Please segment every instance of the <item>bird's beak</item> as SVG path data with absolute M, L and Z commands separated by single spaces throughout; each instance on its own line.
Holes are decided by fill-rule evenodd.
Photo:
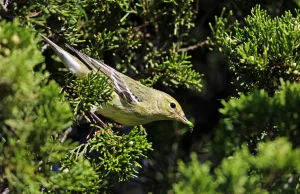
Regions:
M 183 116 L 178 114 L 179 118 L 181 121 L 183 123 L 187 125 L 191 128 L 193 128 L 194 127 L 193 123 L 188 120 L 184 114 Z

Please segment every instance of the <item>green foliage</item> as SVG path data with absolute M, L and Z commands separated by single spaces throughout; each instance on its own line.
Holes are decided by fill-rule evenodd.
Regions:
M 0 22 L 0 147 L 0 192 L 9 187 L 10 193 L 111 193 L 114 185 L 132 178 L 146 179 L 139 174 L 143 158 L 147 158 L 148 152 L 152 150 L 152 143 L 148 142 L 144 127 L 134 127 L 127 135 L 109 128 L 104 129 L 95 124 L 87 128 L 82 125 L 72 125 L 72 117 L 87 111 L 94 105 L 100 106 L 111 101 L 112 90 L 108 79 L 94 72 L 81 79 L 70 78 L 65 85 L 58 79 L 52 80 L 58 71 L 51 58 L 52 53 L 45 52 L 47 65 L 45 70 L 44 60 L 38 49 L 38 40 L 32 35 L 37 32 L 54 36 L 50 38 L 59 44 L 70 43 L 83 52 L 95 58 L 100 59 L 118 70 L 147 85 L 170 91 L 174 88 L 185 87 L 200 91 L 202 87 L 199 72 L 195 71 L 190 61 L 193 53 L 187 53 L 183 47 L 194 41 L 191 29 L 198 23 L 202 23 L 202 17 L 195 17 L 201 1 L 165 0 L 156 1 L 146 0 L 110 0 L 104 1 L 52 0 L 8 1 L 8 7 L 0 3 L 0 19 L 12 20 Z M 298 107 L 300 103 L 299 68 L 300 23 L 299 10 L 288 11 L 281 16 L 273 17 L 266 11 L 257 6 L 252 9 L 250 15 L 238 21 L 232 22 L 236 14 L 230 11 L 227 18 L 225 9 L 214 25 L 210 25 L 212 33 L 209 39 L 213 50 L 221 52 L 228 60 L 235 92 L 222 101 L 221 118 L 209 142 L 209 146 L 203 146 L 207 155 L 203 163 L 198 162 L 199 156 L 192 154 L 190 163 L 179 162 L 176 167 L 176 159 L 184 155 L 178 144 L 170 142 L 180 142 L 182 133 L 180 125 L 176 125 L 175 130 L 165 124 L 149 125 L 150 132 L 164 143 L 161 153 L 155 152 L 156 160 L 149 159 L 144 171 L 150 184 L 146 186 L 156 194 L 155 185 L 161 183 L 163 192 L 169 189 L 174 182 L 173 189 L 174 193 L 299 193 L 300 164 L 299 115 Z M 73 139 L 61 142 L 66 127 L 79 135 L 80 142 L 70 134 Z M 60 88 L 55 81 L 64 86 L 66 93 L 60 93 Z M 186 94 L 186 101 L 192 99 Z M 157 151 L 162 146 L 156 144 Z M 239 0 L 232 3 L 238 5 Z M 196 150 L 201 149 L 195 144 Z M 240 19 L 242 15 L 235 17 Z
M 84 144 L 82 144 L 69 151 L 68 155 L 63 161 L 61 170 L 62 174 L 60 173 L 54 178 L 61 177 L 65 177 L 69 180 L 65 185 L 69 190 L 76 191 L 82 191 L 98 193 L 110 193 L 114 182 L 117 180 L 120 182 L 127 181 L 131 178 L 137 177 L 137 169 L 142 167 L 139 163 L 141 157 L 146 158 L 146 152 L 152 150 L 151 145 L 147 140 L 147 136 L 143 127 L 138 128 L 134 127 L 129 134 L 119 135 L 116 131 L 116 133 L 109 129 L 104 129 L 94 124 L 92 130 L 98 129 L 95 135 Z M 84 176 L 89 176 L 87 182 L 80 179 L 81 176 L 77 176 L 68 178 L 70 169 L 70 165 L 75 163 L 85 165 L 87 168 L 78 168 L 77 172 L 78 174 L 79 169 Z M 68 184 L 73 182 L 77 184 Z M 74 180 L 78 181 L 78 185 Z M 85 159 L 88 159 L 88 163 Z
M 11 193 L 40 193 L 41 190 L 45 190 L 49 193 L 57 192 L 66 193 L 73 191 L 104 193 L 109 192 L 113 183 L 107 180 L 115 180 L 124 181 L 136 176 L 137 172 L 136 167 L 142 167 L 138 162 L 141 157 L 146 157 L 146 152 L 151 149 L 151 143 L 147 142 L 146 135 L 143 128 L 135 128 L 127 135 L 119 135 L 100 129 L 97 134 L 86 143 L 78 146 L 68 141 L 62 144 L 59 138 L 65 128 L 69 127 L 72 122 L 72 113 L 67 102 L 62 102 L 63 98 L 60 87 L 53 81 L 48 80 L 48 76 L 40 64 L 44 61 L 37 47 L 37 41 L 29 29 L 21 28 L 19 21 L 9 23 L 1 21 L 0 31 L 5 32 L 0 34 L 0 65 L 1 85 L 0 122 L 1 134 L 0 147 L 2 151 L 0 156 L 1 190 L 8 187 Z M 88 110 L 93 105 L 100 105 L 104 103 L 108 103 L 111 98 L 112 90 L 107 79 L 96 73 L 91 73 L 86 78 L 69 81 L 68 88 L 74 93 L 67 93 L 68 102 L 73 106 L 75 114 Z M 99 157 L 92 157 L 92 152 L 99 152 Z M 59 172 L 52 172 L 56 167 Z M 81 150 L 82 146 L 86 148 Z
M 15 16 L 21 19 L 22 24 L 26 26 L 34 29 L 40 31 L 45 29 L 54 29 L 55 33 L 64 34 L 64 37 L 73 42 L 81 42 L 83 41 L 78 39 L 83 33 L 81 30 L 83 25 L 82 20 L 86 19 L 87 16 L 84 9 L 87 5 L 87 1 L 73 0 L 66 0 L 68 1 L 60 0 L 31 0 L 30 2 L 18 1 L 13 5 L 14 9 Z M 51 20 L 51 22 L 48 21 Z
M 0 144 L 1 154 L 0 156 L 1 188 L 8 186 L 11 193 L 40 193 L 42 187 L 47 187 L 51 185 L 51 179 L 53 175 L 49 170 L 66 155 L 68 148 L 72 145 L 67 143 L 62 146 L 55 135 L 62 132 L 63 129 L 70 125 L 71 112 L 67 103 L 60 103 L 58 99 L 62 97 L 59 93 L 60 87 L 53 81 L 47 81 L 47 73 L 43 74 L 40 71 L 33 73 L 33 67 L 42 62 L 42 57 L 37 47 L 37 41 L 33 36 L 29 29 L 21 28 L 18 21 L 7 23 L 3 21 L 0 24 L 0 40 L 1 44 L 0 51 L 0 64 L 1 90 L 2 92 L 0 104 L 1 114 L 0 118 L 1 138 Z M 65 184 L 63 179 L 57 178 L 58 183 L 56 187 L 61 187 Z M 69 176 L 74 176 L 74 174 L 69 174 Z
M 93 106 L 103 105 L 111 100 L 112 90 L 107 79 L 93 72 L 83 79 L 69 79 L 65 88 L 66 93 L 59 93 L 60 88 L 51 78 L 56 75 L 56 71 L 49 77 L 47 71 L 42 67 L 43 59 L 35 46 L 39 43 L 32 37 L 33 31 L 57 35 L 64 38 L 55 42 L 69 42 L 93 57 L 108 60 L 119 70 L 151 86 L 160 83 L 168 88 L 181 86 L 190 87 L 201 90 L 200 74 L 192 69 L 189 54 L 180 51 L 180 46 L 183 41 L 189 41 L 187 36 L 193 24 L 194 15 L 191 5 L 192 1 L 95 1 L 79 1 L 75 0 L 61 1 L 52 0 L 48 1 L 37 1 L 33 0 L 28 2 L 21 1 L 9 2 L 8 11 L 3 11 L 1 6 L 1 19 L 12 18 L 20 23 L 8 22 L 4 26 L 16 25 L 3 30 L 8 37 L 1 38 L 1 62 L 12 67 L 11 71 L 5 71 L 5 76 L 0 77 L 4 87 L 0 87 L 4 99 L 1 104 L 1 118 L 5 123 L 5 132 L 0 134 L 4 141 L 9 142 L 14 139 L 5 150 L 13 146 L 17 148 L 14 153 L 8 152 L 0 156 L 3 165 L 0 172 L 6 177 L 0 189 L 8 187 L 12 193 L 18 192 L 36 193 L 42 190 L 52 193 L 56 192 L 63 193 L 82 192 L 93 193 L 109 193 L 113 184 L 117 182 L 124 181 L 137 176 L 141 158 L 146 158 L 146 152 L 152 149 L 143 128 L 135 128 L 127 135 L 119 135 L 119 133 L 93 126 L 98 131 L 84 144 L 73 144 L 66 140 L 63 144 L 59 141 L 64 129 L 71 125 L 72 115 L 69 106 L 73 109 L 73 115 L 81 114 L 89 110 Z M 17 137 L 10 130 L 21 130 L 23 124 L 27 127 Z M 25 100 L 27 95 L 33 97 L 25 103 L 17 98 Z M 47 65 L 47 70 L 53 71 L 54 65 Z M 19 116 L 21 121 L 17 120 L 12 114 Z M 15 167 L 22 170 L 13 173 Z M 10 54 L 14 52 L 14 58 L 10 59 Z M 11 95 L 17 96 L 7 101 Z M 14 44 L 20 47 L 19 52 Z M 19 104 L 16 110 L 14 103 Z M 26 162 L 19 158 L 27 158 Z M 15 146 L 20 140 L 19 147 Z M 25 31 L 21 26 L 27 27 Z M 56 173 L 51 170 L 58 169 Z M 32 125 L 31 120 L 36 121 Z
M 244 19 L 244 24 L 242 25 L 237 21 L 230 25 L 231 12 L 227 18 L 223 18 L 223 13 L 220 17 L 216 17 L 216 23 L 213 28 L 211 24 L 212 32 L 211 42 L 212 40 L 216 46 L 215 49 L 221 52 L 227 57 L 230 62 L 230 70 L 235 73 L 235 78 L 234 83 L 239 85 L 238 92 L 248 92 L 254 89 L 265 89 L 268 93 L 273 94 L 279 84 L 279 78 L 292 81 L 299 81 L 299 59 L 300 32 L 299 28 L 300 20 L 299 10 L 298 9 L 294 17 L 289 10 L 283 16 L 271 18 L 265 10 L 261 10 L 259 6 L 257 6 L 251 10 L 251 15 Z
M 160 78 L 165 86 L 173 86 L 177 87 L 181 84 L 188 88 L 191 86 L 200 91 L 202 87 L 199 81 L 200 79 L 200 74 L 190 69 L 192 66 L 189 61 L 186 60 L 190 58 L 186 52 L 176 53 L 179 51 L 179 47 L 173 44 L 173 48 L 169 50 L 169 55 L 165 56 L 165 58 L 162 58 L 160 62 L 156 62 L 152 61 L 150 62 L 153 66 L 153 77 L 148 77 L 147 79 L 141 80 L 143 84 L 150 86 L 154 85 Z
M 293 0 L 298 4 L 296 5 L 300 6 L 300 1 L 298 0 Z
M 145 80 L 147 85 L 151 86 L 159 81 L 168 88 L 170 86 L 178 87 L 182 85 L 188 87 L 192 86 L 200 91 L 201 87 L 200 80 L 200 74 L 192 69 L 192 66 L 189 60 L 191 57 L 184 52 L 178 53 L 179 47 L 184 41 L 189 41 L 187 34 L 194 25 L 193 21 L 194 16 L 191 4 L 193 0 L 185 1 L 181 0 L 173 1 L 166 0 L 158 1 L 145 0 L 131 1 L 116 0 L 104 1 L 93 0 L 89 1 L 68 0 L 68 1 L 47 0 L 38 1 L 34 0 L 25 6 L 20 2 L 15 4 L 15 12 L 21 19 L 22 24 L 30 27 L 40 32 L 44 31 L 46 26 L 47 31 L 51 33 L 57 34 L 64 38 L 63 42 L 70 42 L 74 45 L 78 44 L 79 48 L 83 48 L 83 52 L 95 58 L 103 58 L 107 57 L 118 70 L 129 73 L 131 77 L 138 79 Z M 175 39 L 176 43 L 174 46 L 171 39 Z
M 179 182 L 172 186 L 175 193 L 218 193 L 300 193 L 299 170 L 300 165 L 299 116 L 300 95 L 299 72 L 299 48 L 300 42 L 299 19 L 299 10 L 295 10 L 295 16 L 288 10 L 284 15 L 273 18 L 266 11 L 257 6 L 251 10 L 251 15 L 247 16 L 244 20 L 231 22 L 234 13 L 230 11 L 227 18 L 224 10 L 220 17 L 216 17 L 216 23 L 213 28 L 211 24 L 212 35 L 209 39 L 213 45 L 212 49 L 221 52 L 228 60 L 233 79 L 232 83 L 236 90 L 230 98 L 222 101 L 222 107 L 219 111 L 222 116 L 216 131 L 210 144 L 205 148 L 208 153 L 210 161 L 200 165 L 196 156 L 192 155 L 190 164 L 179 163 Z
M 67 99 L 74 109 L 74 115 L 78 115 L 91 110 L 92 106 L 100 107 L 106 103 L 109 103 L 112 99 L 112 95 L 113 89 L 110 85 L 108 78 L 97 72 L 92 72 L 82 79 L 78 78 L 73 79 L 71 78 L 69 79 L 65 88 L 66 94 Z
M 180 194 L 181 193 L 187 193 L 191 194 L 194 193 L 198 193 L 200 192 L 205 194 L 214 193 L 216 188 L 216 184 L 214 181 L 212 176 L 210 176 L 210 170 L 211 166 L 209 162 L 208 162 L 204 164 L 200 164 L 198 161 L 196 153 L 192 153 L 191 156 L 191 162 L 190 164 L 186 164 L 182 161 L 178 161 L 178 165 L 180 176 L 181 181 L 178 183 L 173 185 L 174 193 Z
M 255 193 L 259 194 L 264 193 L 284 193 L 299 192 L 300 153 L 300 149 L 292 149 L 292 145 L 284 138 L 277 138 L 276 140 L 266 143 L 259 143 L 258 148 L 258 154 L 254 155 L 249 152 L 248 146 L 244 144 L 241 149 L 237 151 L 231 156 L 227 158 L 224 158 L 221 164 L 214 168 L 213 172 L 211 172 L 211 166 L 208 162 L 200 165 L 195 154 L 190 155 L 192 160 L 190 164 L 184 164 L 183 162 L 179 162 L 179 167 L 181 182 L 173 185 L 174 193 L 228 193 L 238 194 L 247 193 Z
M 89 161 L 82 158 L 81 158 L 72 164 L 72 166 L 66 167 L 65 166 L 61 168 L 59 173 L 53 174 L 54 175 L 49 178 L 50 185 L 49 183 L 49 193 L 57 193 L 58 191 L 61 193 L 70 193 L 70 191 L 78 191 L 89 192 L 89 193 L 93 192 L 97 192 L 97 188 L 98 190 L 100 186 L 99 183 L 100 183 L 99 176 L 95 170 L 91 165 Z
M 121 136 L 116 133 L 112 133 L 103 129 L 100 130 L 92 139 L 87 142 L 90 147 L 90 151 L 95 151 L 99 152 L 101 156 L 95 160 L 95 164 L 97 164 L 97 168 L 96 168 L 103 177 L 102 178 L 107 180 L 115 178 L 121 181 L 126 181 L 130 178 L 135 178 L 137 173 L 136 167 L 142 168 L 138 161 L 142 156 L 143 158 L 147 157 L 145 154 L 147 151 L 152 150 L 151 143 L 147 142 L 145 130 L 143 127 L 138 128 L 134 127 L 128 135 L 121 135 Z
M 276 92 L 275 96 L 270 98 L 264 90 L 254 92 L 248 95 L 243 95 L 238 99 L 232 99 L 227 102 L 223 101 L 224 108 L 220 109 L 220 111 L 225 117 L 221 124 L 223 131 L 217 131 L 215 141 L 218 142 L 219 148 L 211 151 L 219 153 L 215 155 L 222 158 L 224 154 L 229 155 L 246 140 L 249 144 L 249 148 L 254 153 L 256 153 L 256 143 L 260 141 L 272 140 L 277 137 L 285 136 L 296 146 L 300 145 L 298 128 L 299 129 L 300 125 L 298 117 L 300 113 L 298 108 L 300 103 L 300 85 L 297 83 L 282 82 L 281 89 Z

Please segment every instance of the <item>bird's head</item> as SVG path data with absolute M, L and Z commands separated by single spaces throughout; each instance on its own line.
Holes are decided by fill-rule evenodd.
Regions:
M 161 97 L 158 102 L 164 111 L 163 112 L 164 116 L 172 120 L 176 120 L 183 123 L 187 125 L 191 128 L 193 128 L 193 124 L 187 119 L 179 103 L 172 97 L 167 94 L 164 93 L 164 95 L 161 95 Z

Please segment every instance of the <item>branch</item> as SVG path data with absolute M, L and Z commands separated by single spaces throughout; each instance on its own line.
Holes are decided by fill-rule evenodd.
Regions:
M 199 43 L 195 45 L 190 46 L 185 48 L 181 48 L 177 51 L 180 52 L 185 52 L 191 50 L 193 50 L 199 47 L 201 47 L 205 45 L 213 45 L 215 44 L 209 41 L 210 40 L 206 40 L 204 41 Z
M 9 3 L 9 0 L 4 0 L 0 2 L 0 3 L 5 11 L 7 12 L 7 7 Z

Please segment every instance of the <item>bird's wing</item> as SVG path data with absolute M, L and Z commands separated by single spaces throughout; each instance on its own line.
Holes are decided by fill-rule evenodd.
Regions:
M 122 97 L 127 101 L 131 103 L 140 103 L 142 99 L 140 99 L 133 94 L 124 81 L 119 72 L 100 61 L 92 58 L 85 54 L 77 50 L 71 46 L 67 44 L 65 45 L 76 54 L 88 67 L 94 71 L 98 71 L 99 70 L 112 80 L 112 85 L 117 94 L 118 94 Z

